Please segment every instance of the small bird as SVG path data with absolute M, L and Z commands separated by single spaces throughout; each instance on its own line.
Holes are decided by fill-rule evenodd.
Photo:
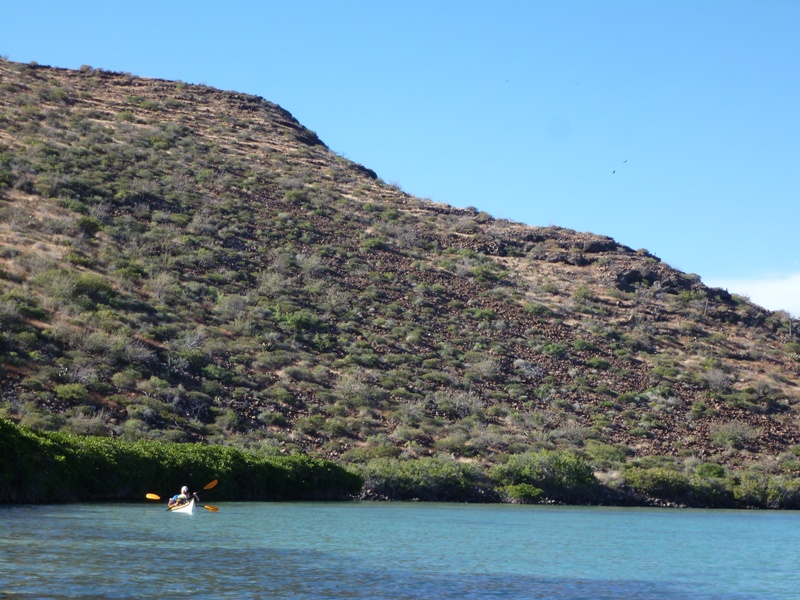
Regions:
M 613 169 L 612 174 L 615 174 L 616 171 L 614 170 Z
M 623 161 L 623 163 L 627 163 L 627 159 Z

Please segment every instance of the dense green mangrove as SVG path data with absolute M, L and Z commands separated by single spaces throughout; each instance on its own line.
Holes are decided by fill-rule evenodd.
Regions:
M 107 437 L 36 431 L 0 418 L 0 503 L 24 503 L 143 500 L 148 492 L 167 496 L 185 484 L 196 490 L 216 478 L 221 483 L 207 494 L 212 500 L 324 500 L 367 499 L 398 500 L 683 506 L 718 508 L 800 508 L 800 480 L 747 471 L 727 472 L 720 466 L 705 462 L 691 476 L 664 467 L 630 464 L 623 466 L 616 482 L 601 482 L 586 459 L 571 452 L 542 450 L 512 456 L 489 470 L 445 456 L 410 460 L 381 458 L 345 467 L 326 460 L 302 455 L 268 456 L 232 447 L 191 443 L 168 443 L 140 440 L 133 442 Z
M 143 440 L 129 442 L 107 437 L 93 437 L 31 430 L 0 418 L 0 503 L 19 503 L 143 500 L 147 491 L 167 495 L 185 483 L 196 490 L 215 478 L 221 482 L 213 491 L 214 500 L 310 500 L 345 499 L 358 494 L 363 484 L 360 477 L 329 461 L 300 455 L 286 456 L 264 456 L 234 448 L 199 444 L 170 444 Z

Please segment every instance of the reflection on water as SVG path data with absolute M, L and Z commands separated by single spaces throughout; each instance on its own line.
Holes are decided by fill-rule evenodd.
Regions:
M 796 573 L 800 514 L 788 513 L 450 505 L 446 504 L 302 503 L 220 503 L 220 513 L 168 514 L 156 505 L 88 505 L 0 508 L 0 598 L 177 598 L 189 595 L 195 598 L 542 598 L 774 599 L 795 597 L 800 581 Z

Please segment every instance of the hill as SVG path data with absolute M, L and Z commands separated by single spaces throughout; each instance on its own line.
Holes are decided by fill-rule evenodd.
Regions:
M 232 445 L 269 454 L 307 453 L 341 462 L 366 473 L 368 490 L 387 490 L 387 474 L 429 461 L 496 474 L 516 464 L 517 475 L 504 478 L 509 487 L 539 482 L 521 475 L 525 457 L 577 457 L 608 490 L 669 497 L 641 474 L 673 481 L 717 480 L 732 493 L 744 481 L 755 481 L 764 499 L 777 487 L 795 494 L 800 470 L 797 390 L 800 368 L 797 322 L 670 267 L 644 249 L 633 250 L 605 236 L 500 220 L 474 208 L 461 209 L 412 197 L 363 166 L 337 155 L 281 107 L 255 96 L 172 81 L 150 80 L 88 67 L 70 70 L 0 61 L 0 378 L 0 416 L 36 429 L 122 438 Z

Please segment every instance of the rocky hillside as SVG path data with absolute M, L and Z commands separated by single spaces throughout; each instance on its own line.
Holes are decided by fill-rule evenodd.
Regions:
M 409 196 L 365 167 L 338 156 L 287 111 L 259 97 L 173 81 L 152 80 L 85 67 L 75 71 L 3 61 L 0 72 L 0 415 L 35 428 L 122 437 L 231 444 L 271 453 L 305 452 L 357 465 L 384 458 L 403 460 L 439 456 L 488 468 L 533 450 L 570 451 L 591 462 L 598 478 L 612 483 L 630 463 L 691 474 L 703 464 L 793 478 L 800 470 L 798 322 L 701 283 L 700 277 L 674 270 L 644 249 L 632 250 L 605 236 L 499 220 L 478 209 L 460 209 Z

